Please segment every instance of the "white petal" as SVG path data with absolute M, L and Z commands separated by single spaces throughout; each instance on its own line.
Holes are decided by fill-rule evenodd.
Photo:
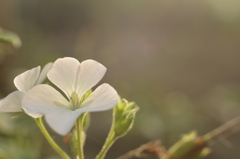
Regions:
M 102 84 L 83 102 L 80 108 L 83 112 L 89 112 L 102 111 L 110 109 L 116 106 L 118 102 L 119 97 L 116 91 L 113 87 L 108 84 Z
M 101 64 L 93 60 L 86 60 L 81 63 L 81 66 L 78 79 L 77 82 L 77 93 L 79 96 L 80 99 L 83 94 L 84 94 L 90 89 L 94 86 L 101 80 L 104 75 L 106 71 L 106 67 L 105 67 Z
M 52 87 L 48 85 L 44 84 L 41 84 L 36 86 L 25 94 L 25 95 L 22 102 L 22 106 L 26 113 L 31 116 L 35 118 L 39 117 L 46 114 L 59 111 L 64 110 L 70 109 L 69 102 L 56 90 Z
M 49 63 L 45 65 L 41 72 L 37 81 L 35 85 L 40 84 L 46 79 L 47 75 L 47 74 L 52 67 L 53 63 Z
M 40 72 L 41 69 L 39 65 L 38 67 L 36 67 L 21 74 L 16 77 L 15 76 L 14 83 L 16 87 L 19 91 L 26 92 L 30 90 L 30 89 L 34 87 L 38 79 Z
M 70 110 L 62 110 L 60 111 L 48 114 L 45 117 L 47 122 L 52 129 L 57 133 L 64 136 L 68 134 L 67 133 L 71 132 L 70 131 L 78 117 L 80 116 L 82 112 L 79 110 L 74 111 Z
M 25 93 L 19 91 L 15 91 L 10 94 L 5 98 L 0 101 L 0 112 L 21 112 L 22 110 L 21 103 Z
M 56 85 L 58 87 L 69 97 L 72 95 L 73 91 L 75 91 L 76 87 L 76 83 L 77 75 L 80 69 L 80 64 L 76 59 L 68 57 L 64 57 L 66 58 L 60 58 L 54 62 L 54 63 L 51 70 L 49 71 L 47 75 L 50 81 Z

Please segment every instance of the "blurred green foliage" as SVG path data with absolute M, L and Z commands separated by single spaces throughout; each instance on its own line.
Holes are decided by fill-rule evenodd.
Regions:
M 21 117 L 17 119 L 11 119 L 11 116 L 8 114 L 0 114 L 0 128 L 1 126 L 0 133 L 0 147 L 1 151 L 0 156 L 0 158 L 5 159 L 28 159 L 39 158 L 41 154 L 40 155 L 40 151 L 42 144 L 42 140 L 43 140 L 40 133 L 34 127 L 34 125 L 31 120 L 28 119 L 31 118 L 26 116 L 26 115 Z M 10 156 L 12 158 L 3 157 L 1 156 L 2 154 L 6 154 Z
M 12 46 L 17 48 L 21 47 L 21 41 L 19 37 L 14 33 L 9 31 L 3 30 L 5 29 L 0 28 L 0 42 L 5 43 L 11 44 Z
M 10 31 L 5 30 L 0 27 L 0 60 L 2 59 L 4 55 L 9 51 L 6 50 L 6 46 L 3 44 L 9 44 L 16 48 L 22 47 L 21 46 L 21 41 L 19 37 L 14 33 Z

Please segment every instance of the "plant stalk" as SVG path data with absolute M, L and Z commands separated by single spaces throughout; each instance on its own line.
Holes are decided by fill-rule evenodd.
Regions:
M 104 145 L 99 153 L 96 157 L 96 159 L 104 159 L 106 155 L 106 154 L 110 148 L 117 139 L 116 137 L 115 139 L 114 131 L 113 127 L 115 126 L 113 124 L 111 128 L 111 129 L 105 142 Z
M 84 159 L 83 145 L 84 141 L 83 133 L 84 129 L 83 131 L 84 117 L 85 115 L 84 114 L 82 115 L 77 119 L 76 126 L 77 130 L 78 142 L 78 158 L 80 159 Z
M 70 159 L 70 157 L 58 146 L 49 134 L 42 122 L 42 118 L 40 117 L 41 118 L 36 118 L 35 120 L 40 129 L 42 133 L 45 137 L 54 150 L 64 159 Z

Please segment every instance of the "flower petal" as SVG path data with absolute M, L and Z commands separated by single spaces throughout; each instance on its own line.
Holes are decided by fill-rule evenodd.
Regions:
M 14 83 L 15 85 L 18 90 L 26 93 L 28 91 L 35 86 L 36 83 L 38 79 L 40 73 L 41 67 L 39 66 L 37 67 L 36 67 L 21 74 L 16 77 L 15 76 Z
M 25 94 L 25 95 L 22 102 L 22 106 L 26 113 L 31 116 L 35 118 L 37 118 L 43 115 L 54 112 L 71 109 L 70 105 L 69 107 L 69 102 L 56 90 L 52 87 L 48 85 L 44 84 L 41 84 L 36 86 Z
M 83 102 L 80 108 L 83 112 L 89 112 L 102 111 L 110 109 L 117 105 L 119 97 L 116 91 L 113 87 L 108 84 L 102 84 Z
M 47 74 L 52 67 L 53 63 L 49 63 L 45 65 L 41 72 L 37 81 L 35 85 L 41 84 L 46 78 L 47 76 Z
M 9 94 L 9 95 L 0 101 L 0 112 L 20 112 L 22 111 L 21 104 L 23 98 L 25 93 L 18 91 L 16 91 Z
M 71 110 L 62 110 L 60 111 L 51 113 L 46 115 L 45 118 L 50 127 L 57 133 L 64 136 L 68 134 L 70 131 L 77 119 L 81 114 L 83 112 L 80 110 L 73 111 Z
M 84 93 L 85 94 L 89 89 L 90 89 L 94 86 L 101 80 L 104 75 L 106 71 L 106 67 L 105 67 L 101 64 L 93 60 L 86 60 L 81 63 L 81 66 L 77 82 L 77 93 L 79 96 L 80 99 Z
M 70 57 L 66 57 L 64 58 L 60 58 L 55 61 L 53 65 L 51 70 L 49 71 L 47 75 L 50 81 L 56 85 L 58 87 L 69 97 L 72 95 L 73 91 L 75 91 L 76 87 L 76 83 L 77 75 L 80 69 L 80 63 L 75 59 Z

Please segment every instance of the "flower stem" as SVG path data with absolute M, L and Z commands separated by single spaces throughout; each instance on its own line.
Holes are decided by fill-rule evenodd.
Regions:
M 116 140 L 114 133 L 113 125 L 112 127 L 104 144 L 104 145 L 99 153 L 96 158 L 97 159 L 104 159 L 106 155 L 106 154 L 110 148 Z
M 42 122 L 42 118 L 40 117 L 41 118 L 36 118 L 35 120 L 41 131 L 49 143 L 58 154 L 64 159 L 70 159 L 70 157 L 58 146 L 49 134 Z
M 84 141 L 83 130 L 84 132 L 83 127 L 85 114 L 81 115 L 77 120 L 76 126 L 77 130 L 78 142 L 78 159 L 84 159 L 83 146 Z

